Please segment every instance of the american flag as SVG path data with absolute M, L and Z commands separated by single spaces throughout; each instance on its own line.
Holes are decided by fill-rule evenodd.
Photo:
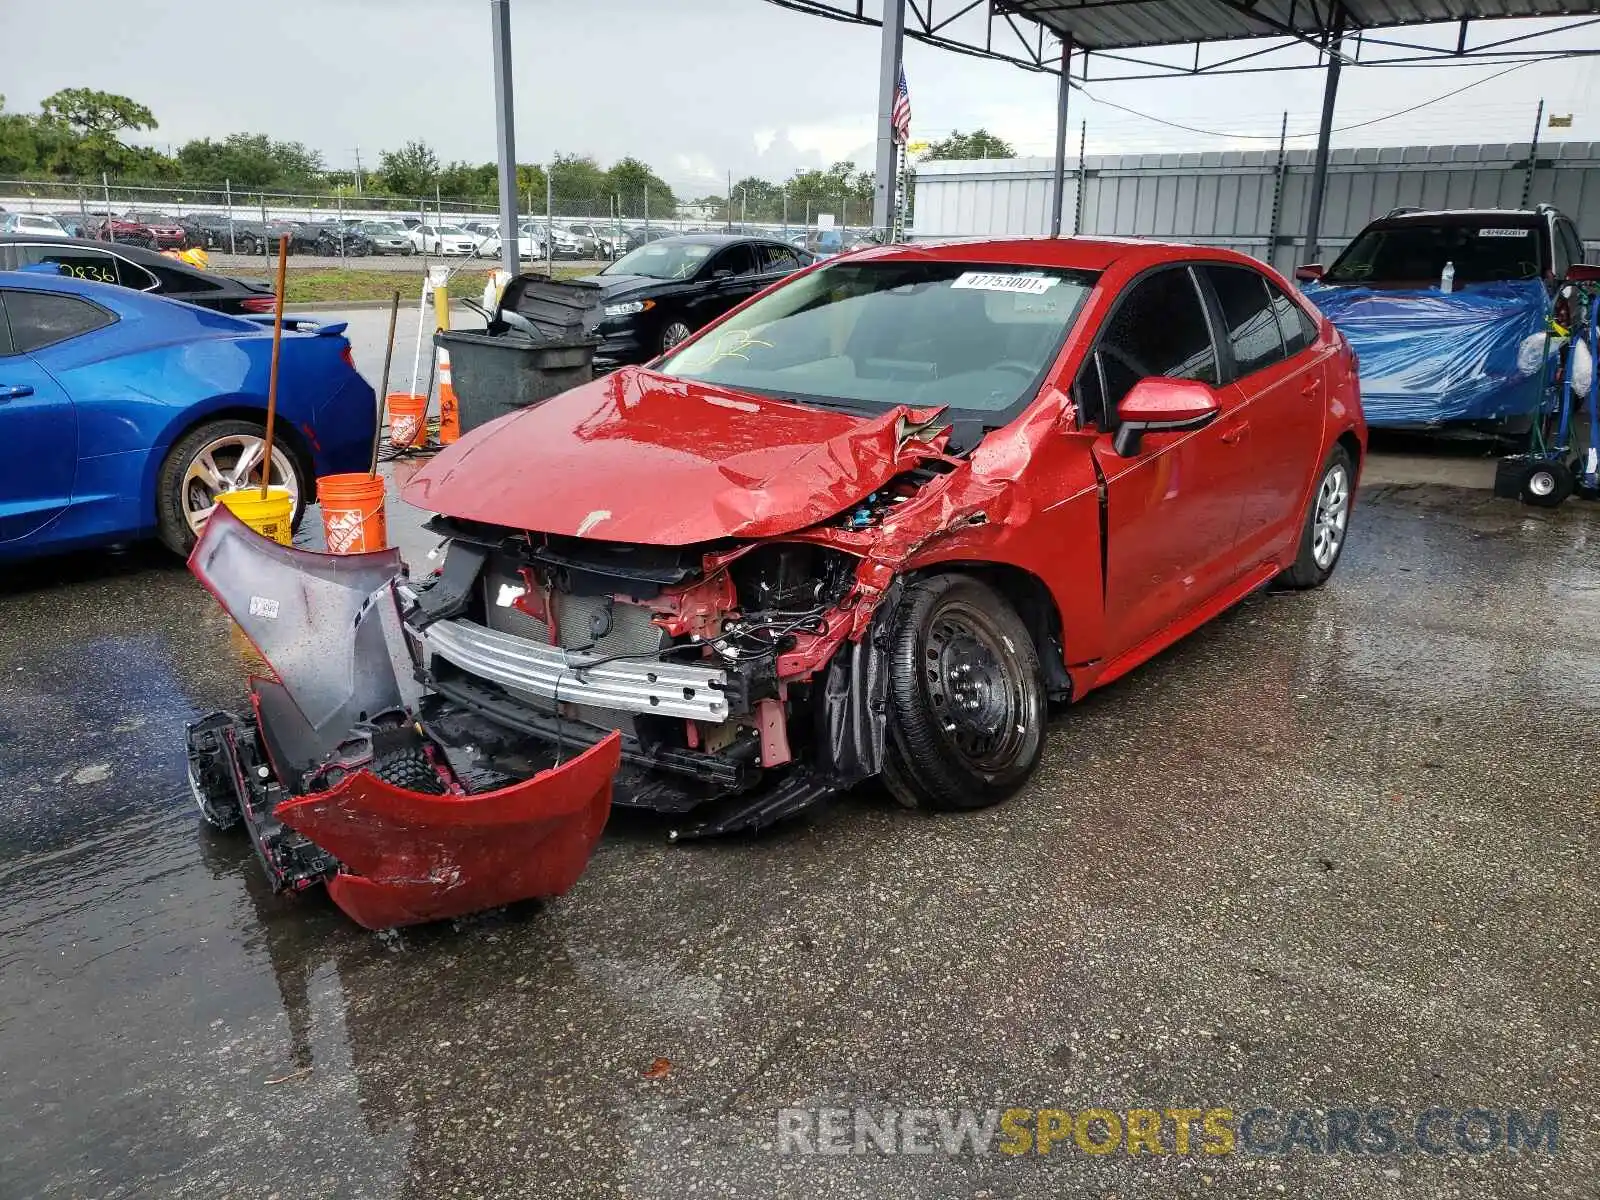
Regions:
M 899 71 L 895 98 L 892 110 L 891 121 L 895 141 L 905 145 L 909 140 L 911 116 L 911 102 L 903 64 Z

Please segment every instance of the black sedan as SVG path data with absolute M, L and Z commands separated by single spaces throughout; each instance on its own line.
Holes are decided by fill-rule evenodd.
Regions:
M 0 235 L 0 269 L 44 272 L 117 285 L 165 296 L 229 314 L 266 313 L 273 311 L 275 298 L 269 284 L 194 269 L 174 258 L 145 248 L 80 239 L 33 238 L 23 235 Z
M 596 352 L 596 366 L 609 367 L 651 360 L 753 294 L 813 261 L 811 255 L 776 239 L 714 234 L 668 237 L 641 245 L 586 281 L 599 285 L 605 317 L 594 333 L 602 341 Z

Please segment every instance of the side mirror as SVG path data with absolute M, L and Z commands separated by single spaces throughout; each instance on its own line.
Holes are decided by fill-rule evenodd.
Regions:
M 1600 266 L 1585 264 L 1573 264 L 1568 267 L 1565 278 L 1566 282 L 1577 283 L 1593 283 L 1600 282 Z
M 1294 277 L 1297 281 L 1306 282 L 1314 282 L 1322 280 L 1324 269 L 1321 264 L 1306 264 L 1295 268 Z
M 1209 386 L 1197 380 L 1152 376 L 1139 380 L 1121 401 L 1117 408 L 1118 424 L 1113 440 L 1113 450 L 1123 458 L 1132 457 L 1138 453 L 1143 435 L 1148 432 L 1183 431 L 1201 428 L 1216 418 L 1220 411 L 1215 394 Z

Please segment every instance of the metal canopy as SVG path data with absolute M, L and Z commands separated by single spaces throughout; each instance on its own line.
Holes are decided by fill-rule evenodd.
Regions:
M 1600 23 L 1600 0 L 1285 0 L 766 0 L 779 7 L 847 23 L 879 26 L 884 5 L 904 8 L 904 37 L 936 48 L 1004 62 L 1038 73 L 1062 71 L 1061 45 L 1071 45 L 1074 80 L 1121 80 L 1297 70 L 1320 65 L 1335 26 L 1347 36 L 1341 52 L 1348 63 L 1366 66 L 1443 65 L 1538 58 L 1600 55 L 1600 46 L 1573 49 L 1551 45 L 1552 38 Z M 1483 37 L 1477 22 L 1537 17 L 1567 19 L 1560 24 L 1508 37 Z M 1421 25 L 1454 26 L 1448 45 L 1416 43 L 1377 32 Z M 1189 61 L 1151 60 L 1128 54 L 1132 50 L 1193 47 Z M 1205 60 L 1204 45 L 1254 39 L 1257 47 L 1229 49 Z M 1280 52 L 1310 45 L 1320 54 L 1310 63 L 1301 55 L 1287 62 Z
M 870 14 L 867 0 L 766 0 L 780 7 L 844 22 L 883 27 L 878 124 L 880 145 L 874 224 L 884 229 L 895 198 L 893 156 L 882 151 L 890 139 L 890 106 L 905 39 L 1059 76 L 1052 235 L 1060 234 L 1065 176 L 1065 135 L 1070 89 L 1085 82 L 1188 77 L 1323 68 L 1326 76 L 1306 234 L 1307 259 L 1316 255 L 1333 115 L 1341 67 L 1434 66 L 1600 55 L 1600 46 L 1573 48 L 1550 44 L 1552 38 L 1600 23 L 1600 0 L 873 0 Z M 1474 38 L 1473 23 L 1510 18 L 1569 18 L 1542 29 L 1487 41 Z M 1453 45 L 1412 42 L 1374 32 L 1421 25 L 1453 26 Z M 1137 57 L 1128 51 L 1193 47 L 1191 63 Z M 1259 45 L 1202 61 L 1202 46 L 1247 40 Z M 1114 64 L 1110 75 L 1090 76 L 1090 62 Z M 1305 47 L 1316 50 L 1315 58 L 1306 62 Z
M 1569 17 L 1581 14 L 1600 14 L 1600 3 L 1565 0 L 1345 0 L 1340 4 L 1314 0 L 995 0 L 995 10 L 1033 20 L 1055 35 L 1087 50 L 1117 50 L 1206 43 L 1283 35 L 1320 41 L 1341 26 L 1345 32 L 1506 18 Z

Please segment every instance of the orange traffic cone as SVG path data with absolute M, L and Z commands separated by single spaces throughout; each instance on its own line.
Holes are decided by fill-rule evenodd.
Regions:
M 440 411 L 439 440 L 441 444 L 446 445 L 456 442 L 460 436 L 460 423 L 457 399 L 453 387 L 450 359 L 448 350 L 439 348 Z

